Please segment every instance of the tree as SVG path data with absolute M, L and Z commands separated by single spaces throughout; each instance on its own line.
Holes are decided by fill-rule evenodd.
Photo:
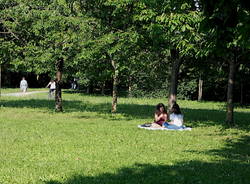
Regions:
M 9 30 L 11 36 L 3 38 L 5 42 L 13 43 L 14 48 L 21 48 L 14 51 L 21 55 L 12 61 L 13 65 L 17 68 L 23 68 L 27 71 L 39 74 L 44 73 L 51 73 L 51 76 L 56 76 L 57 80 L 56 101 L 56 106 L 55 104 L 56 111 L 62 111 L 61 87 L 63 70 L 71 69 L 74 63 L 73 61 L 78 50 L 79 44 L 83 40 L 77 35 L 80 35 L 82 27 L 80 27 L 83 23 L 84 19 L 73 15 L 70 9 L 64 1 L 56 1 L 52 2 L 48 1 L 35 1 L 28 2 L 23 0 L 21 1 L 15 1 L 11 2 L 7 1 L 4 4 L 4 9 L 2 12 L 3 16 L 1 25 L 3 30 Z M 11 45 L 9 43 L 8 49 L 9 51 Z M 8 53 L 9 56 L 12 56 L 12 53 Z
M 116 112 L 117 107 L 117 86 L 119 82 L 119 76 L 121 72 L 125 69 L 126 58 L 126 54 L 130 55 L 129 50 L 134 45 L 133 42 L 137 41 L 133 39 L 136 34 L 133 28 L 132 19 L 133 5 L 133 1 L 111 1 L 107 0 L 103 1 L 85 1 L 79 0 L 77 1 L 68 1 L 74 8 L 75 4 L 79 4 L 80 10 L 83 13 L 91 19 L 95 19 L 100 25 L 101 29 L 96 29 L 95 32 L 96 37 L 91 37 L 89 41 L 90 44 L 87 45 L 85 51 L 89 55 L 94 55 L 89 53 L 95 53 L 100 57 L 96 61 L 103 60 L 107 61 L 107 65 L 111 66 L 110 71 L 112 71 L 113 84 L 112 97 L 113 95 L 112 104 L 112 112 Z
M 1 94 L 1 88 L 2 80 L 1 82 L 2 76 L 2 69 L 5 64 L 14 65 L 15 61 L 18 61 L 22 56 L 21 52 L 22 50 L 22 45 L 23 39 L 21 35 L 17 34 L 15 28 L 16 30 L 17 24 L 16 26 L 15 22 L 18 17 L 17 15 L 11 16 L 10 15 L 10 14 L 14 14 L 14 10 L 13 10 L 16 6 L 17 2 L 13 1 L 4 0 L 0 2 L 0 54 L 0 96 Z M 17 26 L 22 27 L 22 24 Z
M 249 13 L 250 7 L 243 1 L 234 0 L 218 2 L 213 0 L 208 1 L 202 1 L 202 5 L 205 17 L 204 21 L 208 31 L 211 33 L 211 37 L 210 41 L 214 42 L 215 48 L 218 55 L 225 58 L 228 62 L 229 68 L 228 77 L 227 100 L 227 110 L 226 121 L 229 126 L 232 126 L 234 123 L 233 112 L 234 108 L 233 99 L 233 90 L 235 81 L 235 77 L 236 73 L 238 67 L 241 62 L 240 58 L 248 52 L 250 43 L 249 36 L 249 29 L 250 31 L 249 20 L 250 22 Z
M 171 65 L 171 74 L 169 96 L 168 104 L 170 109 L 173 103 L 173 102 L 177 100 L 176 95 L 177 95 L 178 77 L 180 65 L 186 60 L 186 57 L 195 57 L 196 53 L 199 49 L 197 46 L 201 39 L 201 35 L 199 35 L 198 28 L 202 18 L 201 13 L 197 9 L 195 5 L 195 1 L 184 0 L 182 1 L 173 1 L 146 1 L 140 2 L 140 12 L 137 16 L 138 21 L 140 21 L 144 23 L 143 27 L 149 31 L 148 35 L 152 38 L 153 45 L 156 49 L 160 49 L 164 52 L 166 57 L 169 57 L 167 64 Z

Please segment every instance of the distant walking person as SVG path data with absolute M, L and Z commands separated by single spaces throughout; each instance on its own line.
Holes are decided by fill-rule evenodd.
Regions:
M 47 89 L 49 87 L 50 88 L 49 91 L 49 98 L 51 98 L 54 93 L 56 89 L 56 82 L 53 80 L 51 80 L 46 87 Z
M 28 86 L 27 80 L 26 82 L 25 77 L 22 77 L 22 79 L 20 83 L 20 89 L 24 94 L 27 90 Z
M 76 90 L 78 87 L 77 80 L 78 79 L 74 78 L 71 84 L 71 89 L 72 89 Z

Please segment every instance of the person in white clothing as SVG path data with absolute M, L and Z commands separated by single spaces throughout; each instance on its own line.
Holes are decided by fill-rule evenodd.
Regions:
M 28 86 L 27 80 L 26 82 L 25 77 L 22 77 L 22 79 L 20 83 L 20 89 L 24 94 L 27 90 Z
M 51 80 L 46 87 L 47 89 L 49 87 L 50 88 L 49 91 L 49 97 L 53 97 L 51 96 L 53 95 L 55 90 L 56 90 L 56 82 L 53 80 Z
M 183 126 L 183 117 L 184 117 L 182 113 L 181 112 L 179 105 L 176 103 L 174 103 L 172 107 L 170 116 L 169 117 L 170 121 L 166 123 L 164 123 L 164 127 L 171 128 L 179 128 Z

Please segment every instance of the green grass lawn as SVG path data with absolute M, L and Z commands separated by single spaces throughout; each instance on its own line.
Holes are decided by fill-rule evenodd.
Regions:
M 1 88 L 1 92 L 2 94 L 11 93 L 16 93 L 21 92 L 20 88 Z M 48 88 L 29 88 L 28 87 L 27 92 L 34 91 L 46 91 L 47 90 L 48 92 Z
M 186 125 L 193 127 L 192 131 L 151 131 L 137 128 L 138 125 L 152 120 L 155 104 L 168 101 L 165 99 L 150 99 L 118 98 L 118 113 L 112 115 L 110 111 L 111 107 L 111 97 L 89 96 L 64 92 L 63 96 L 64 113 L 54 113 L 54 100 L 47 100 L 47 94 L 37 94 L 19 97 L 1 97 L 0 102 L 0 184 L 25 184 L 29 183 L 48 184 L 131 184 L 135 183 L 156 184 L 214 184 L 218 183 L 229 184 L 249 184 L 250 180 L 250 109 L 237 107 L 235 113 L 236 127 L 228 129 L 224 124 L 225 114 L 225 104 L 216 102 L 178 101 L 184 114 Z

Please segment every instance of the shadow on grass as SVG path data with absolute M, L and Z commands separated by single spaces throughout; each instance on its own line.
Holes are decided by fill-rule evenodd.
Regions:
M 192 109 L 184 108 L 182 110 L 184 114 L 184 119 L 189 123 L 191 123 L 191 126 L 197 127 L 198 126 L 208 126 L 221 125 L 226 128 L 228 128 L 228 126 L 225 122 L 226 116 L 226 112 L 222 110 L 201 109 Z M 241 112 L 234 112 L 235 128 L 248 129 L 250 129 L 250 126 L 249 113 Z
M 235 140 L 229 137 L 226 140 L 226 144 L 224 149 L 212 150 L 208 151 L 207 154 L 215 155 L 219 155 L 226 159 L 230 159 L 230 161 L 238 162 L 243 163 L 247 163 L 248 165 L 248 169 L 250 169 L 250 137 L 248 136 L 243 136 L 240 138 Z M 250 173 L 249 176 L 250 178 Z
M 182 111 L 184 113 L 184 117 L 186 125 L 194 127 L 207 126 L 221 125 L 226 127 L 225 120 L 226 113 L 222 110 L 197 109 L 196 109 L 183 108 Z M 64 100 L 63 102 L 64 112 L 94 112 L 102 114 L 111 114 L 110 109 L 111 111 L 111 103 L 105 103 L 93 104 L 82 101 L 72 100 Z M 127 120 L 140 119 L 153 119 L 153 115 L 155 107 L 154 105 L 150 105 L 130 104 L 123 103 L 118 105 L 118 113 L 122 114 Z M 50 111 L 54 111 L 54 100 L 38 99 L 33 99 L 11 100 L 3 100 L 3 98 L 0 102 L 0 106 L 18 108 L 25 108 L 23 107 L 32 108 L 40 108 L 47 109 Z M 249 113 L 239 112 L 234 112 L 236 125 L 237 125 L 242 129 L 248 129 L 248 131 L 250 127 L 249 118 Z
M 136 164 L 130 167 L 126 167 L 120 168 L 116 173 L 105 173 L 95 176 L 86 176 L 83 174 L 73 175 L 64 182 L 53 180 L 43 182 L 46 184 L 129 184 L 133 183 L 148 184 L 172 184 L 176 183 L 181 184 L 212 184 L 217 183 L 222 184 L 249 184 L 250 178 L 250 166 L 249 161 L 250 149 L 248 149 L 250 145 L 250 138 L 246 136 L 235 142 L 228 143 L 224 149 L 208 151 L 204 154 L 211 154 L 219 156 L 221 159 L 213 162 L 206 162 L 197 160 L 182 162 L 178 162 L 173 165 L 163 165 L 141 164 Z
M 61 182 L 53 180 L 44 182 L 47 184 L 176 184 L 212 184 L 216 183 L 223 184 L 249 184 L 250 174 L 250 170 L 247 164 L 237 164 L 230 162 L 225 161 L 218 163 L 208 163 L 197 161 L 190 162 L 181 162 L 176 164 L 172 166 L 164 166 L 145 164 L 137 164 L 130 168 L 122 168 L 117 171 L 117 174 L 107 173 L 102 174 L 97 176 L 91 176 L 77 175 L 73 176 L 64 182 Z
M 83 101 L 71 100 L 64 100 L 63 103 L 63 108 L 65 112 L 85 112 L 85 111 L 101 113 L 111 113 L 111 103 L 103 103 L 95 104 L 87 103 Z M 37 109 L 41 108 L 43 109 L 54 110 L 55 104 L 54 100 L 38 99 L 6 100 L 1 99 L 3 100 L 0 101 L 0 106 L 6 107 L 21 108 L 32 108 Z M 153 117 L 154 108 L 156 108 L 152 105 L 148 105 L 130 104 L 119 104 L 118 107 L 118 113 L 120 113 L 124 115 L 125 116 L 132 118 L 149 118 Z
M 64 90 L 61 92 L 68 94 L 82 94 L 80 95 L 85 94 L 85 90 L 80 90 L 66 89 L 68 90 Z
M 5 100 L 1 99 L 0 104 L 1 107 L 22 108 L 34 108 L 38 109 L 41 108 L 52 109 L 54 106 L 54 101 L 50 100 L 33 99 L 21 100 Z

